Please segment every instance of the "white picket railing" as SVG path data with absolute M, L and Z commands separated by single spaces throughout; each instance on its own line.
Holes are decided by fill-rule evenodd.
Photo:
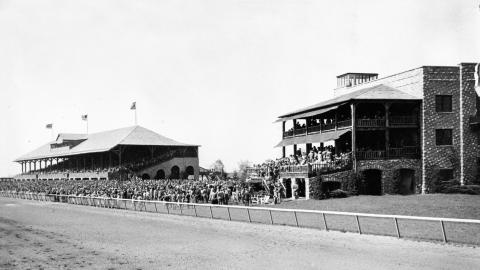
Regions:
M 397 215 L 376 214 L 345 212 L 292 209 L 240 206 L 236 205 L 221 205 L 156 201 L 92 197 L 12 192 L 8 191 L 0 191 L 0 196 L 7 197 L 42 201 L 59 202 L 80 205 L 160 213 L 173 214 L 222 219 L 233 221 L 245 221 L 269 224 L 288 225 L 300 227 L 310 227 L 327 230 L 350 231 L 362 234 L 370 234 L 394 236 L 401 238 L 413 238 L 433 240 L 440 240 L 446 243 L 453 242 L 480 245 L 480 220 L 470 219 L 443 218 Z M 414 224 L 410 224 L 414 231 L 426 230 L 425 233 L 431 233 L 431 223 L 437 223 L 438 233 L 441 237 L 435 238 L 427 237 L 421 234 L 411 237 L 403 233 L 398 221 L 418 221 Z M 363 228 L 367 221 L 362 224 L 363 219 L 386 220 L 392 224 L 391 229 L 393 233 L 375 231 L 367 233 Z M 451 227 L 460 224 L 473 226 L 471 235 L 462 235 L 465 240 L 460 241 L 448 235 L 445 226 L 448 222 Z M 354 230 L 340 229 L 335 225 L 334 216 L 351 217 L 353 221 Z M 313 226 L 304 225 L 306 221 L 299 219 L 299 215 L 312 215 L 319 218 Z M 451 232 L 458 234 L 469 234 L 454 227 Z M 285 218 L 276 218 L 280 214 L 288 214 L 287 219 L 292 222 L 285 222 Z M 259 211 L 264 215 L 259 218 Z M 224 213 L 218 213 L 221 208 Z M 232 218 L 234 213 L 237 218 Z

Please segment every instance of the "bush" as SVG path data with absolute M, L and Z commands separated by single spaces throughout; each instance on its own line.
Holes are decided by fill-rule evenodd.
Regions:
M 344 186 L 346 191 L 347 191 L 352 195 L 357 195 L 362 193 L 363 189 L 363 179 L 364 177 L 362 173 L 356 172 L 358 173 L 352 173 L 349 179 L 345 182 Z
M 311 181 L 310 183 L 311 197 L 314 199 L 323 199 L 324 197 L 323 184 L 323 180 L 321 176 L 319 175 L 317 175 L 314 181 Z
M 443 193 L 456 194 L 465 194 L 476 195 L 480 195 L 480 185 L 466 185 L 462 186 L 458 185 L 453 185 L 455 186 L 450 186 L 443 189 Z
M 331 198 L 344 198 L 348 197 L 348 193 L 345 191 L 340 189 L 336 189 L 336 190 L 331 191 L 329 195 L 330 195 Z

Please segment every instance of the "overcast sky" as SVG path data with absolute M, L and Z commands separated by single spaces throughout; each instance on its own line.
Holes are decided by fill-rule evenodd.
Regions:
M 55 132 L 85 132 L 85 122 L 81 121 L 81 114 L 89 114 L 89 132 L 95 132 L 134 125 L 134 113 L 128 109 L 132 102 L 137 101 L 139 125 L 182 142 L 200 144 L 200 166 L 208 167 L 217 159 L 223 160 L 228 170 L 234 170 L 240 160 L 261 161 L 279 156 L 281 151 L 272 147 L 281 140 L 281 124 L 272 123 L 280 114 L 333 97 L 337 74 L 348 72 L 376 72 L 383 76 L 425 65 L 455 65 L 461 62 L 480 62 L 480 13 L 478 0 L 386 1 L 218 0 L 196 1 L 98 0 L 14 1 L 0 0 L 0 98 L 1 104 L 0 176 L 18 173 L 21 167 L 11 160 L 51 140 L 51 133 L 44 126 L 53 122 Z

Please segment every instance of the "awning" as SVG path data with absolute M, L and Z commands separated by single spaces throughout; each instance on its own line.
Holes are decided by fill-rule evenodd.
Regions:
M 349 129 L 345 129 L 334 131 L 329 131 L 324 133 L 308 134 L 310 135 L 288 138 L 284 139 L 275 146 L 275 147 L 279 147 L 297 144 L 316 143 L 329 141 L 337 139 L 344 134 L 351 131 L 350 127 Z
M 343 104 L 338 104 L 340 105 L 332 106 L 327 108 L 319 109 L 308 112 L 303 113 L 285 117 L 280 118 L 274 122 L 280 122 L 295 119 L 301 119 L 313 116 L 322 114 L 336 109 Z

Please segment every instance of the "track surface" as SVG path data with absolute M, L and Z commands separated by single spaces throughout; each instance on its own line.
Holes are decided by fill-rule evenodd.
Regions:
M 137 212 L 52 203 L 0 198 L 0 269 L 143 269 L 477 269 L 480 264 L 480 253 L 478 248 L 401 240 L 389 237 L 370 236 L 287 227 L 255 224 Z

